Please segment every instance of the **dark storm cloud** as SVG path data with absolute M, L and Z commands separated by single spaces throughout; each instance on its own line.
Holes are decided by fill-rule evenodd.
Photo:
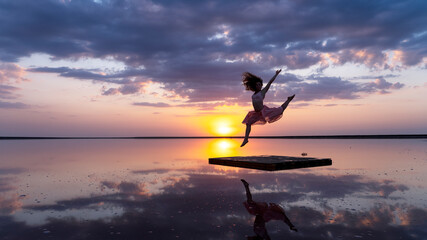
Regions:
M 322 54 L 327 53 L 335 59 L 335 64 L 360 63 L 369 67 L 388 68 L 386 50 L 401 51 L 403 64 L 409 66 L 418 65 L 427 54 L 426 32 L 427 28 L 427 1 L 375 1 L 363 0 L 344 2 L 339 0 L 305 1 L 290 0 L 286 1 L 155 1 L 119 0 L 89 1 L 78 0 L 68 1 L 0 1 L 0 61 L 16 61 L 21 57 L 37 53 L 47 53 L 55 59 L 88 57 L 99 58 L 109 57 L 124 62 L 131 70 L 144 65 L 144 70 L 133 70 L 133 75 L 128 72 L 126 76 L 118 74 L 103 75 L 95 72 L 78 69 L 34 69 L 40 72 L 55 72 L 62 76 L 123 84 L 139 77 L 164 84 L 165 88 L 194 102 L 236 97 L 240 86 L 239 77 L 242 71 L 250 71 L 270 77 L 270 68 L 303 69 L 320 63 L 324 69 L 327 65 Z M 104 95 L 135 93 L 139 90 L 121 91 L 119 87 L 105 90 Z M 355 97 L 351 91 L 348 96 Z

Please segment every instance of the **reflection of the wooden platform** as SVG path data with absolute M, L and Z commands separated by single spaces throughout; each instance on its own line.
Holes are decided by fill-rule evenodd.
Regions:
M 329 158 L 322 158 L 300 157 L 281 156 L 267 155 L 263 155 L 261 156 L 239 156 L 231 157 L 209 158 L 209 164 L 221 165 L 228 166 L 245 168 L 256 169 L 260 170 L 273 171 L 289 169 L 304 168 L 322 166 L 332 165 L 332 160 Z

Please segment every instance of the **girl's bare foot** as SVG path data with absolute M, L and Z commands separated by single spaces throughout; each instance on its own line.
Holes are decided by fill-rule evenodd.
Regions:
M 245 146 L 248 142 L 247 138 L 246 140 L 245 138 L 241 145 L 240 147 L 241 147 Z
M 288 97 L 287 100 L 288 102 L 292 101 L 295 96 L 295 94 L 293 95 Z

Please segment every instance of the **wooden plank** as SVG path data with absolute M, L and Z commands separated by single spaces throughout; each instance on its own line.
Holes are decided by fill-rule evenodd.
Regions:
M 301 157 L 282 156 L 266 155 L 262 155 L 260 156 L 237 156 L 231 157 L 209 158 L 209 164 L 238 167 L 254 169 L 270 171 L 273 171 L 289 169 L 304 168 L 322 166 L 332 165 L 332 160 L 329 158 L 323 158 Z

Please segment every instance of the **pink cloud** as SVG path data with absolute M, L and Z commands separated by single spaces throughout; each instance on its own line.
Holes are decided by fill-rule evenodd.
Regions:
M 24 78 L 25 74 L 26 74 L 25 69 L 16 64 L 12 63 L 1 63 L 0 61 L 0 83 L 10 83 L 14 82 L 19 83 L 23 81 L 28 81 L 28 79 Z
M 140 93 L 144 93 L 147 86 L 148 85 L 144 82 L 133 82 L 135 83 L 130 83 L 124 84 L 121 86 L 117 88 L 112 88 L 106 89 L 104 86 L 102 90 L 102 95 L 107 95 L 105 96 L 114 95 L 119 95 L 117 94 L 127 95 Z

